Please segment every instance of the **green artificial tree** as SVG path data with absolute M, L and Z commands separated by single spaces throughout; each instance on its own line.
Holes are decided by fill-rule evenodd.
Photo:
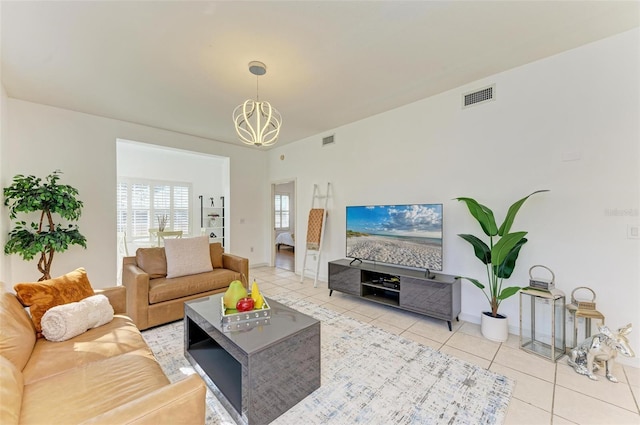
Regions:
M 43 274 L 39 281 L 51 278 L 50 271 L 55 252 L 65 252 L 70 245 L 79 245 L 86 248 L 86 238 L 80 233 L 76 224 L 71 223 L 64 227 L 59 223 L 54 223 L 54 214 L 67 221 L 78 221 L 84 203 L 77 199 L 78 190 L 68 185 L 58 184 L 61 172 L 57 170 L 46 177 L 45 181 L 34 176 L 15 175 L 13 182 L 9 187 L 4 188 L 4 205 L 8 207 L 10 219 L 15 221 L 15 227 L 9 232 L 9 239 L 5 245 L 4 250 L 5 254 L 19 254 L 25 260 L 30 260 L 39 255 L 37 266 L 39 271 Z M 39 213 L 39 221 L 29 222 L 16 219 L 19 213 Z

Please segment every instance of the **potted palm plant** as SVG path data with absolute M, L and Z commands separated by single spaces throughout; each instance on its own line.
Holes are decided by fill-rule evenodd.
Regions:
M 69 221 L 75 221 L 79 219 L 83 205 L 82 201 L 77 199 L 78 191 L 74 187 L 58 183 L 61 172 L 57 170 L 43 180 L 34 176 L 15 175 L 11 185 L 3 189 L 4 205 L 8 207 L 10 219 L 15 220 L 15 225 L 9 234 L 9 238 L 4 247 L 5 254 L 20 254 L 24 260 L 31 260 L 38 255 L 37 268 L 42 275 L 38 281 L 50 279 L 51 266 L 55 252 L 63 252 L 71 245 L 79 245 L 86 248 L 86 238 L 79 231 L 77 225 L 70 223 L 64 228 L 60 223 L 54 223 L 54 214 L 58 215 L 63 219 Z M 28 224 L 23 220 L 18 219 L 18 213 L 38 213 L 38 220 Z
M 481 330 L 484 337 L 488 339 L 500 342 L 506 341 L 508 334 L 508 323 L 506 317 L 497 312 L 502 301 L 516 294 L 521 288 L 517 286 L 504 286 L 504 281 L 510 277 L 514 270 L 520 250 L 527 241 L 525 231 L 511 232 L 511 228 L 518 211 L 526 200 L 533 195 L 548 190 L 540 190 L 532 193 L 511 205 L 501 226 L 497 226 L 492 210 L 471 198 L 461 197 L 454 199 L 464 202 L 488 238 L 488 243 L 471 234 L 461 234 L 457 235 L 472 245 L 475 255 L 486 267 L 488 284 L 486 286 L 477 279 L 461 276 L 461 278 L 469 281 L 481 290 L 489 302 L 490 310 L 482 313 L 481 317 Z

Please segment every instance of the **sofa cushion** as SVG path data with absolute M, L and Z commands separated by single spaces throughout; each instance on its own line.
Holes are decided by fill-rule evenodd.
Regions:
M 20 414 L 22 403 L 24 385 L 21 372 L 17 369 L 13 363 L 3 356 L 0 356 L 0 401 L 0 424 L 9 425 L 18 424 L 20 421 Z
M 129 317 L 116 315 L 111 322 L 97 328 L 91 329 L 69 341 L 59 342 L 52 342 L 42 338 L 38 340 L 33 350 L 32 359 L 23 370 L 25 385 L 36 381 L 47 378 L 53 375 L 103 359 L 118 356 L 125 353 L 143 348 L 147 346 L 138 329 Z
M 13 293 L 6 292 L 4 284 L 0 290 L 0 354 L 12 362 L 19 371 L 23 370 L 28 361 L 36 341 L 36 335 L 34 326 L 26 311 Z
M 34 283 L 19 283 L 14 286 L 18 298 L 23 305 L 30 307 L 30 312 L 32 320 L 39 337 L 41 336 L 41 319 L 44 313 L 50 308 L 59 305 L 79 301 L 90 296 L 95 295 L 84 268 L 79 268 L 74 271 L 53 279 L 43 281 Z
M 156 247 L 154 248 L 139 248 L 136 252 L 136 262 L 139 268 L 145 271 L 151 279 L 161 277 L 166 277 L 167 273 L 167 262 L 164 248 L 160 247 Z
M 216 243 L 212 243 L 209 245 L 211 262 L 214 269 L 217 268 L 223 268 L 223 256 L 224 250 L 220 242 Z
M 73 424 L 80 423 L 145 395 L 170 383 L 149 348 L 144 348 L 87 364 L 30 384 L 25 384 L 21 417 L 21 423 L 46 424 Z M 99 340 L 91 344 L 99 344 Z
M 209 238 L 206 235 L 202 236 L 190 238 L 165 239 L 165 253 L 167 260 L 167 278 L 173 278 L 207 272 L 213 270 L 210 254 L 209 243 Z
M 171 279 L 167 278 L 162 278 L 154 279 L 149 282 L 149 304 L 154 304 L 162 302 L 181 298 L 192 295 L 217 289 L 228 287 L 230 282 L 234 280 L 240 280 L 241 274 L 227 269 L 216 269 L 210 272 L 191 275 Z

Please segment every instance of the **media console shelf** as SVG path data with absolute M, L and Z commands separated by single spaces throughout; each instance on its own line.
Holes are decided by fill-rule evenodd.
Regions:
M 453 276 L 442 274 L 435 274 L 429 279 L 424 271 L 393 266 L 368 263 L 351 264 L 351 260 L 345 259 L 328 262 L 330 297 L 334 290 L 383 304 L 418 313 L 438 319 L 446 320 L 450 331 L 452 330 L 452 320 L 457 319 L 461 309 L 461 286 L 460 279 Z

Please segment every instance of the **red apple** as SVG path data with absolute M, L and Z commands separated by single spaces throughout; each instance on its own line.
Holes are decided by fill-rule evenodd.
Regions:
M 240 312 L 244 312 L 253 310 L 255 301 L 252 298 L 246 297 L 239 299 L 236 305 L 236 309 Z

